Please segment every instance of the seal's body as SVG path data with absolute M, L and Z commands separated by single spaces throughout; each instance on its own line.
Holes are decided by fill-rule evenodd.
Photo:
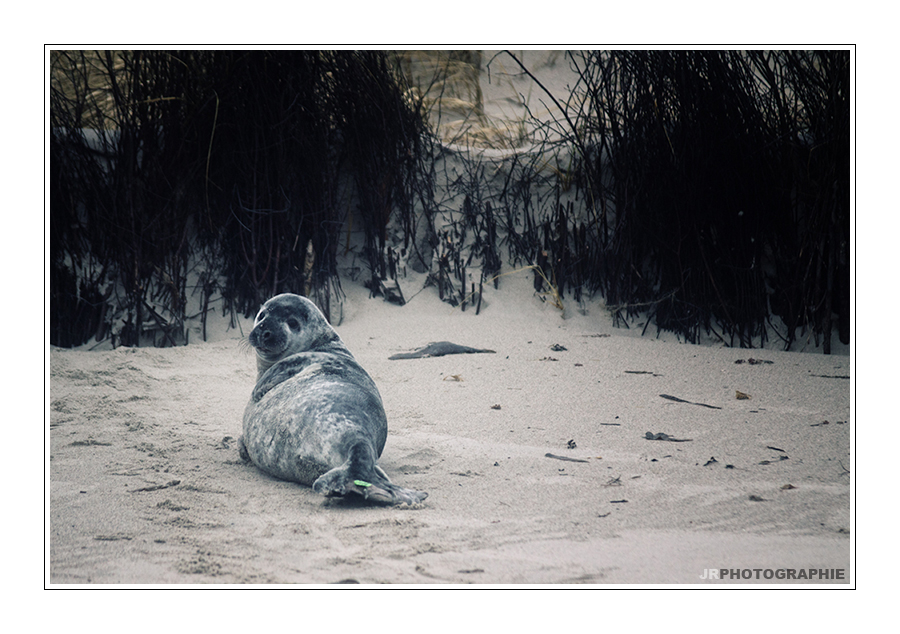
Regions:
M 376 463 L 386 443 L 387 423 L 380 395 L 373 381 L 355 359 L 315 305 L 304 297 L 283 293 L 267 301 L 258 314 L 248 340 L 257 352 L 258 380 L 243 416 L 243 435 L 240 445 L 241 455 L 262 470 L 278 478 L 312 486 L 314 490 L 327 496 L 343 496 L 352 492 L 377 502 L 413 504 L 424 500 L 427 494 L 394 485 Z

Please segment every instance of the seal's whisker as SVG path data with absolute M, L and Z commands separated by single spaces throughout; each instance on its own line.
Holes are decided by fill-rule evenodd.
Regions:
M 239 339 L 238 348 L 241 353 L 248 354 L 254 352 L 254 348 L 249 341 L 249 336 L 245 336 Z

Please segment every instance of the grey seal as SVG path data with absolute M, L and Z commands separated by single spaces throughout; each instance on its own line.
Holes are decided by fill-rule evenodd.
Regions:
M 373 380 L 359 364 L 316 306 L 306 298 L 291 294 L 281 294 L 267 301 L 259 311 L 248 340 L 256 352 L 258 373 L 257 382 L 243 416 L 243 435 L 238 443 L 241 456 L 265 472 L 280 479 L 312 486 L 313 490 L 326 496 L 345 496 L 352 493 L 371 501 L 390 504 L 414 504 L 425 500 L 427 493 L 394 485 L 377 463 L 387 439 L 387 422 L 380 394 Z

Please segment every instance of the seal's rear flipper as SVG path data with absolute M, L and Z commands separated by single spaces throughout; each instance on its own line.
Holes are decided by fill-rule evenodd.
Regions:
M 338 496 L 342 497 L 352 493 L 359 495 L 369 501 L 385 504 L 415 504 L 421 502 L 427 497 L 427 493 L 397 486 L 391 483 L 386 477 L 382 477 L 383 472 L 377 465 L 372 474 L 365 479 L 351 475 L 350 463 L 345 464 L 325 473 L 314 482 L 312 487 L 314 491 L 329 497 Z
M 371 483 L 359 480 L 354 480 L 354 487 L 358 487 L 355 492 L 359 493 L 369 500 L 389 504 L 405 504 L 412 505 L 424 501 L 428 495 L 426 492 L 403 488 L 392 484 L 388 482 L 375 482 Z

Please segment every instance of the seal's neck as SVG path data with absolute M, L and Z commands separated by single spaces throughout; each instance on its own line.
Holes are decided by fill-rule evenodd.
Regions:
M 346 356 L 352 359 L 354 358 L 336 332 L 332 331 L 329 335 L 317 341 L 308 349 L 302 352 L 315 353 L 319 353 L 338 354 Z M 257 382 L 261 378 L 266 371 L 281 360 L 295 353 L 282 354 L 278 359 L 272 360 L 268 360 L 257 352 L 256 356 L 258 373 L 257 378 Z
M 275 362 L 271 362 L 264 359 L 258 354 L 256 356 L 258 373 L 257 382 L 262 376 Z

